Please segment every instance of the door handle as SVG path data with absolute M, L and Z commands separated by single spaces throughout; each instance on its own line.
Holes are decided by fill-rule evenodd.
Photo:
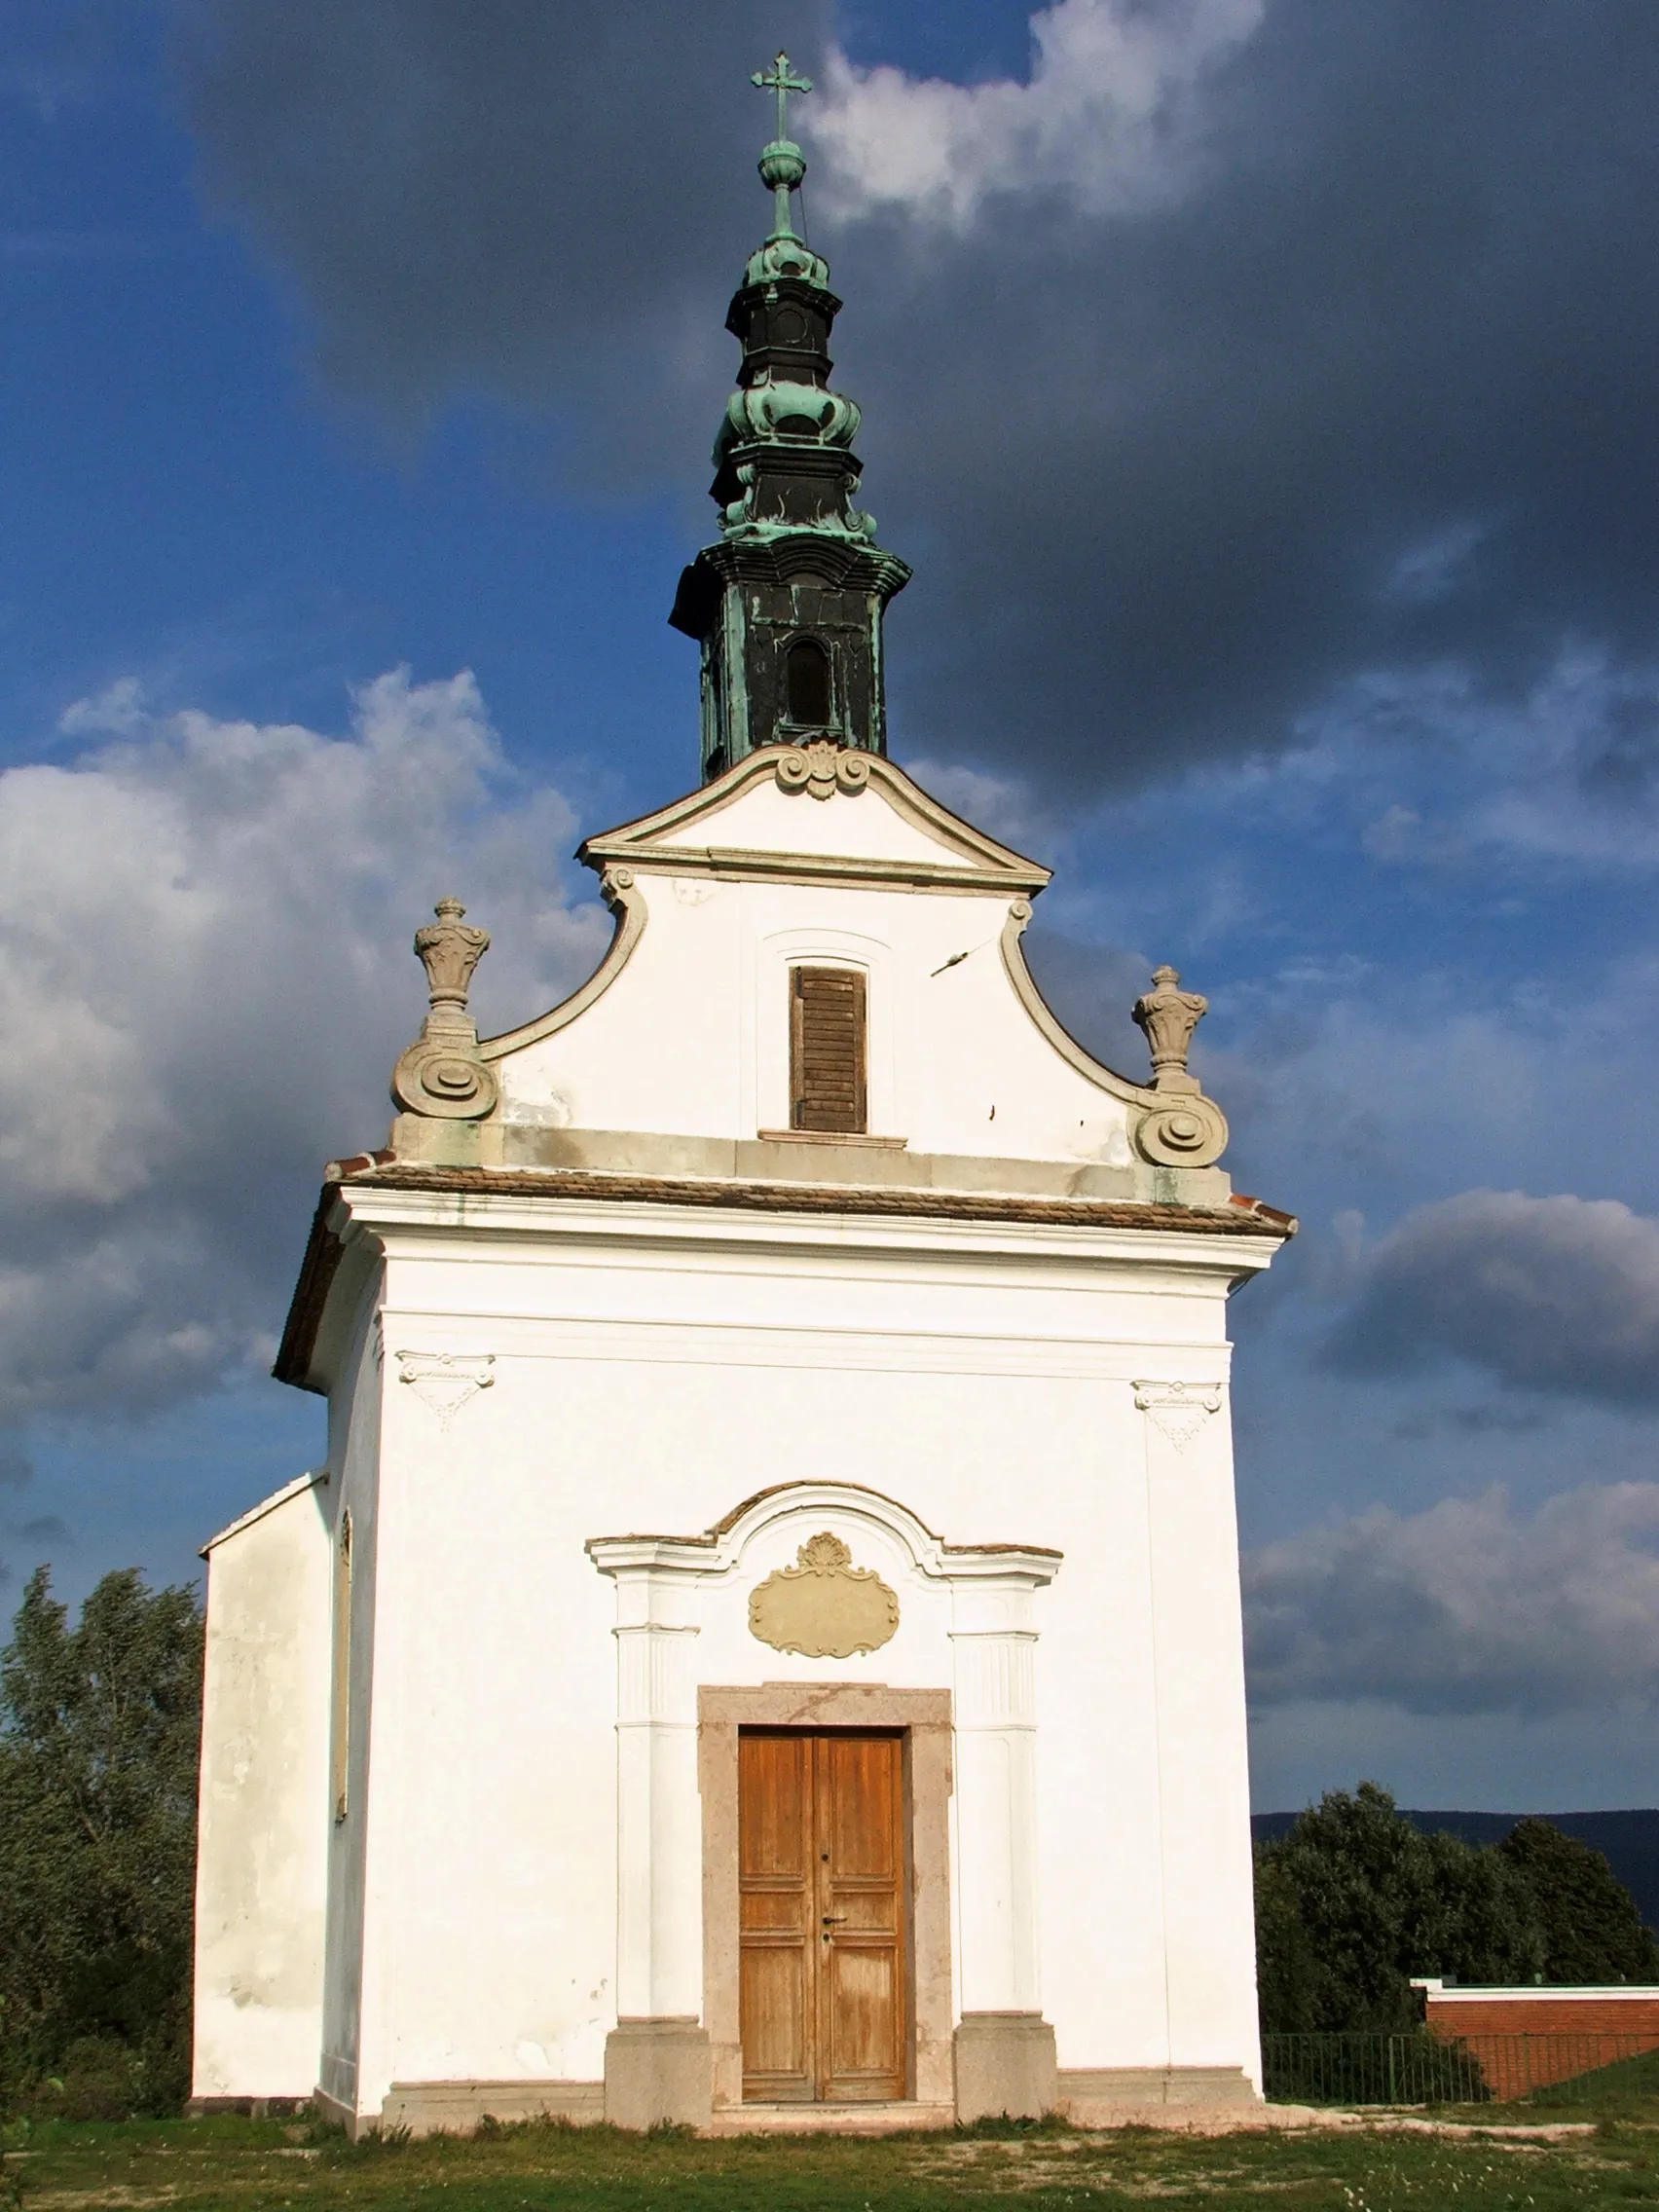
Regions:
M 827 1927 L 845 1923 L 849 1916 L 843 1915 L 832 1915 L 827 1914 L 822 1917 L 823 1925 Z

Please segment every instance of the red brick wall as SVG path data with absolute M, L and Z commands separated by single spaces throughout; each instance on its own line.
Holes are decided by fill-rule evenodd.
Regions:
M 1448 1992 L 1426 1998 L 1427 2023 L 1436 2034 L 1461 2041 L 1476 2056 L 1491 2089 L 1508 2099 L 1659 2047 L 1659 1991 L 1637 1997 L 1615 1998 L 1546 1996 L 1493 2000 Z

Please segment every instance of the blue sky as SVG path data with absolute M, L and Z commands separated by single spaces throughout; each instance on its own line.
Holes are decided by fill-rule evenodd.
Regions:
M 276 0 L 34 0 L 0 26 L 0 267 L 10 336 L 0 368 L 0 958 L 13 1050 L 0 1081 L 4 1594 L 43 1558 L 70 1597 L 114 1564 L 186 1577 L 202 1537 L 321 1454 L 320 1408 L 265 1379 L 323 1159 L 380 1138 L 386 1073 L 421 1007 L 409 932 L 453 879 L 498 937 L 479 987 L 486 1021 L 517 1019 L 578 980 L 606 931 L 569 856 L 579 834 L 661 802 L 695 773 L 695 654 L 665 623 L 679 568 L 708 534 L 707 447 L 733 370 L 724 301 L 766 212 L 751 165 L 764 117 L 745 79 L 785 36 L 820 79 L 801 110 L 810 223 L 844 294 L 836 381 L 864 403 L 867 498 L 917 577 L 890 616 L 894 751 L 944 798 L 1058 866 L 1031 955 L 1065 1018 L 1119 1065 L 1143 1063 L 1126 1007 L 1159 958 L 1210 996 L 1203 1067 L 1235 1123 L 1235 1182 L 1299 1213 L 1305 1235 L 1236 1308 L 1239 1484 L 1251 1607 L 1257 1802 L 1276 1806 L 1371 1773 L 1418 1802 L 1543 1807 L 1659 1799 L 1659 1175 L 1652 1157 L 1659 756 L 1652 111 L 1659 35 L 1637 4 L 1438 8 L 1409 0 L 1068 0 L 1041 15 L 999 0 L 619 6 L 596 25 L 481 0 L 463 40 L 441 0 L 355 0 L 301 16 Z

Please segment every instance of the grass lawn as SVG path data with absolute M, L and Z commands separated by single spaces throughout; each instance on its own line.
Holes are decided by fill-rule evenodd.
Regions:
M 472 2137 L 350 2144 L 317 2125 L 236 2120 L 13 2124 L 1 2131 L 0 2209 L 40 2212 L 166 2207 L 168 2212 L 251 2212 L 282 2207 L 444 2207 L 446 2212 L 927 2212 L 1018 2205 L 1022 2212 L 1148 2205 L 1331 2208 L 1331 2212 L 1488 2212 L 1488 2208 L 1659 2205 L 1659 2112 L 1634 2113 L 1556 2140 L 1435 2134 L 1376 2122 L 1345 2129 L 1192 2139 L 1133 2130 L 1092 2135 L 1052 2127 L 987 2129 L 870 2141 L 821 2138 L 701 2140 L 537 2124 L 497 2129 Z M 1467 2117 L 1483 2124 L 1587 2116 L 1484 2109 Z

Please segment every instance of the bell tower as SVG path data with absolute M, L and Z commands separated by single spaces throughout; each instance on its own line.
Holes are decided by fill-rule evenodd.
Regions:
M 758 160 L 759 174 L 774 196 L 774 227 L 750 259 L 725 322 L 743 349 L 737 383 L 715 442 L 712 495 L 720 512 L 720 535 L 682 571 L 670 622 L 701 645 L 703 781 L 709 782 L 759 747 L 821 737 L 880 756 L 886 753 L 882 629 L 887 603 L 909 580 L 909 567 L 875 544 L 875 520 L 853 503 L 863 466 L 851 449 L 862 418 L 855 402 L 830 388 L 830 333 L 841 303 L 829 287 L 829 268 L 793 228 L 792 196 L 806 174 L 802 149 L 787 134 L 789 95 L 812 90 L 780 53 L 770 73 L 756 72 L 753 83 L 777 94 L 777 129 Z

